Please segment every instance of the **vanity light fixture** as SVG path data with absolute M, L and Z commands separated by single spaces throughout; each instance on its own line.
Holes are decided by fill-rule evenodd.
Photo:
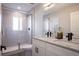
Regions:
M 45 11 L 46 10 L 47 10 L 51 8 L 56 4 L 53 3 L 46 3 L 48 4 L 44 4 Z
M 51 3 L 47 3 L 42 6 L 46 7 Z

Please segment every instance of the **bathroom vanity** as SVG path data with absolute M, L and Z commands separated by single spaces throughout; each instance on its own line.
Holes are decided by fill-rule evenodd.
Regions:
M 71 41 L 67 41 L 67 39 L 58 39 L 50 37 L 51 38 L 43 37 L 34 37 L 33 42 L 32 40 L 33 45 L 32 50 L 32 55 L 35 56 L 79 56 L 79 42 L 78 44 L 79 40 L 79 39 L 74 39 Z

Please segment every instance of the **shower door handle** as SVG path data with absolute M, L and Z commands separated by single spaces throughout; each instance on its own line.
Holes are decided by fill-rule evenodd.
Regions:
M 30 28 L 27 29 L 30 31 Z

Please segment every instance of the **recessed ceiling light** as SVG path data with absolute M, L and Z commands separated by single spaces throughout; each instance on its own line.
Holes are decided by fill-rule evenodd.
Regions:
M 17 9 L 21 10 L 21 7 L 17 7 Z

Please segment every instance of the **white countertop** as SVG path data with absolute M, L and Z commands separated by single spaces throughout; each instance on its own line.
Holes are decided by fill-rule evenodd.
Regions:
M 43 37 L 33 37 L 35 38 L 42 41 L 49 43 L 54 44 L 68 48 L 79 51 L 79 39 L 72 39 L 72 41 L 67 41 L 66 37 L 65 39 L 58 39 L 50 37 L 51 38 Z

